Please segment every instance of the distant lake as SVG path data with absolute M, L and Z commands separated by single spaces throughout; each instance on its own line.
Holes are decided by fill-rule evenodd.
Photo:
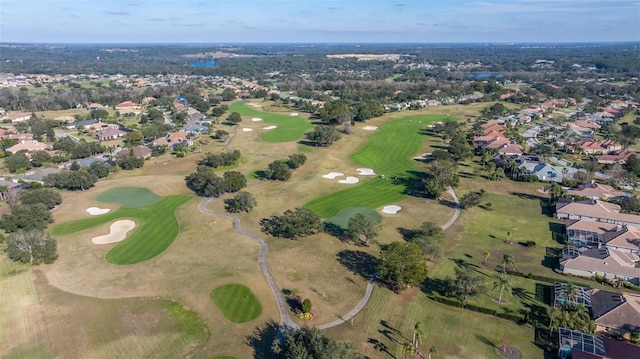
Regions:
M 498 78 L 503 76 L 501 74 L 483 73 L 471 73 L 466 76 L 473 79 L 484 79 L 494 77 Z
M 191 63 L 191 66 L 196 67 L 214 67 L 215 65 L 215 61 L 211 60 L 213 61 L 194 62 Z

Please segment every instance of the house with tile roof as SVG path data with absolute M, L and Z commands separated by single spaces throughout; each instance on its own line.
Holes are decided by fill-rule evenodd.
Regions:
M 596 222 L 600 222 L 630 226 L 640 228 L 640 216 L 632 214 L 620 213 L 621 208 L 619 205 L 598 200 L 583 201 L 567 202 L 559 201 L 556 205 L 556 214 L 557 218 L 564 219 L 582 220 Z
M 98 132 L 97 136 L 100 141 L 109 141 L 116 140 L 122 137 L 126 134 L 126 132 L 119 129 L 111 128 L 112 127 L 108 127 Z
M 574 195 L 594 199 L 604 199 L 602 200 L 619 199 L 629 197 L 629 194 L 619 191 L 615 190 L 612 186 L 594 182 L 592 182 L 587 184 L 579 186 L 578 188 L 573 188 L 568 190 L 568 194 L 573 196 Z
M 525 174 L 534 175 L 542 181 L 562 182 L 565 176 L 569 177 L 573 177 L 577 172 L 577 168 L 557 166 L 544 162 L 540 163 L 530 162 L 526 162 L 518 167 L 523 170 Z
M 623 280 L 635 285 L 640 285 L 640 268 L 636 268 L 636 264 L 640 262 L 640 256 L 632 253 L 623 252 L 613 249 L 605 248 L 595 249 L 581 248 L 577 249 L 569 247 L 563 248 L 563 255 L 560 261 L 560 269 L 563 273 L 582 277 L 591 278 L 597 275 L 609 281 L 616 280 Z

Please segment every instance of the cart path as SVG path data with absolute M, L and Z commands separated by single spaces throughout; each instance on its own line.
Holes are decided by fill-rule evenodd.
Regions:
M 198 206 L 198 210 L 203 213 L 230 219 L 234 222 L 234 230 L 238 233 L 252 239 L 258 243 L 259 247 L 259 253 L 258 262 L 260 270 L 265 278 L 276 300 L 280 316 L 280 323 L 289 328 L 299 328 L 299 325 L 294 322 L 290 316 L 288 306 L 285 301 L 279 288 L 269 271 L 266 261 L 267 261 L 268 247 L 265 241 L 260 237 L 244 229 L 238 216 L 224 212 L 216 212 L 207 208 L 207 205 L 217 198 L 209 197 L 202 200 Z M 315 326 L 319 329 L 326 329 L 340 325 L 347 322 L 360 312 L 368 302 L 375 286 L 376 276 L 374 275 L 368 282 L 363 298 L 360 301 L 354 308 L 345 315 L 331 322 Z M 460 213 L 460 208 L 459 201 L 452 187 L 447 190 L 456 204 L 454 213 L 450 219 L 441 227 L 444 230 L 451 226 L 457 219 Z M 263 182 L 258 182 L 251 185 L 256 185 Z

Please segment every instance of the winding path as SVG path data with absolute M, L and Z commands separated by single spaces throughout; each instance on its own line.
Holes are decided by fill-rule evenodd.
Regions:
M 300 327 L 290 318 L 288 307 L 282 295 L 280 290 L 268 269 L 266 261 L 267 259 L 268 247 L 265 241 L 260 237 L 252 233 L 245 230 L 242 226 L 239 217 L 225 212 L 216 212 L 208 209 L 206 206 L 217 198 L 209 197 L 199 203 L 198 210 L 203 213 L 227 218 L 232 220 L 234 224 L 234 230 L 238 233 L 254 240 L 260 245 L 258 263 L 261 271 L 271 289 L 276 301 L 280 315 L 280 323 L 286 327 L 296 329 Z M 376 280 L 376 274 L 369 280 L 363 297 L 355 307 L 345 315 L 331 322 L 315 326 L 319 329 L 326 329 L 340 325 L 350 320 L 361 311 L 368 302 L 373 291 Z M 448 187 L 447 191 L 452 197 L 455 204 L 453 216 L 441 227 L 444 231 L 451 226 L 457 219 L 460 213 L 460 204 L 457 196 L 452 187 Z M 224 146 L 227 151 L 231 151 L 230 146 L 234 139 L 237 135 L 239 126 L 235 126 L 234 133 Z M 248 186 L 250 187 L 264 182 L 261 181 Z
M 268 269 L 266 261 L 267 259 L 268 247 L 265 241 L 260 237 L 244 229 L 241 224 L 239 217 L 225 212 L 216 212 L 207 208 L 208 204 L 216 199 L 209 196 L 199 203 L 198 210 L 203 213 L 227 218 L 232 220 L 234 224 L 234 230 L 238 233 L 254 240 L 260 245 L 258 263 L 261 271 L 271 289 L 276 301 L 280 315 L 280 323 L 289 328 L 299 328 L 299 325 L 294 322 L 290 317 L 288 307 L 282 295 L 280 290 Z M 364 296 L 356 306 L 345 315 L 331 322 L 315 326 L 319 329 L 326 329 L 337 326 L 349 321 L 362 310 L 370 298 L 375 284 L 376 279 L 375 274 L 368 282 Z M 452 187 L 447 190 L 456 204 L 452 217 L 441 227 L 444 230 L 451 226 L 457 219 L 460 213 L 460 208 L 459 201 Z M 262 182 L 257 182 L 255 185 Z

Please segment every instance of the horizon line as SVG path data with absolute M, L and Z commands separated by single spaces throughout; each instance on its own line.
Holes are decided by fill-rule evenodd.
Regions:
M 298 42 L 193 42 L 33 42 L 11 41 L 0 41 L 0 45 L 184 45 L 208 45 L 213 46 L 236 45 L 316 45 L 318 44 L 325 45 L 427 45 L 458 44 L 477 45 L 553 45 L 560 44 L 564 45 L 571 44 L 625 44 L 640 43 L 640 40 L 614 40 L 610 41 L 542 41 L 538 42 L 534 41 L 477 41 L 465 42 L 461 41 L 435 42 L 386 42 L 364 41 L 348 41 L 342 42 L 330 41 L 324 42 L 320 41 Z

